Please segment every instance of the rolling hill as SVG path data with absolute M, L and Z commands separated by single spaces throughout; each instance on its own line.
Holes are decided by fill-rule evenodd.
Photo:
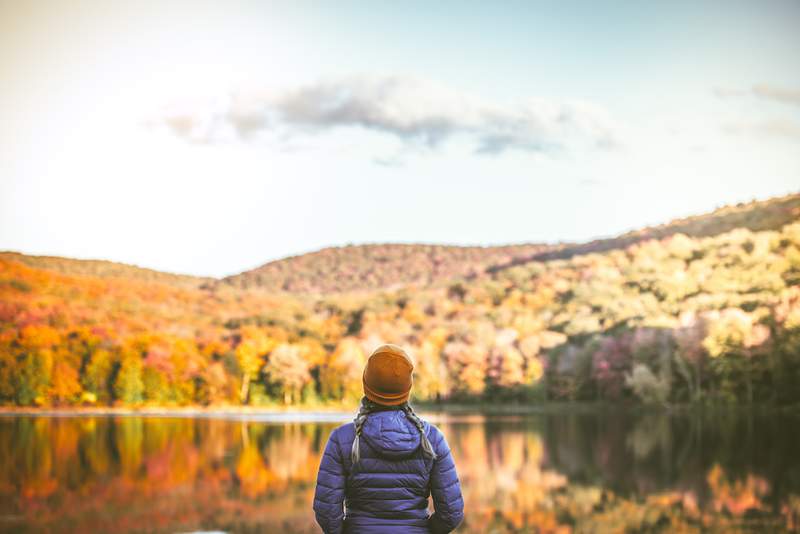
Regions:
M 735 402 L 800 403 L 800 194 L 722 208 L 710 213 L 583 244 L 456 247 L 425 245 L 368 245 L 333 248 L 265 264 L 261 268 L 222 280 L 176 275 L 116 263 L 0 253 L 0 405 L 150 405 L 320 403 L 351 401 L 360 394 L 360 370 L 369 351 L 382 341 L 406 345 L 416 359 L 415 395 L 418 400 L 530 401 L 547 399 L 643 402 Z
M 307 293 L 332 293 L 396 288 L 406 285 L 425 287 L 437 285 L 455 278 L 475 278 L 494 265 L 509 263 L 550 250 L 551 246 L 534 244 L 488 247 L 472 247 L 412 244 L 373 244 L 329 248 L 268 263 L 258 268 L 224 279 L 221 283 L 244 289 L 263 289 L 269 291 L 281 291 Z
M 211 281 L 211 278 L 193 276 L 168 273 L 127 264 L 103 260 L 84 260 L 52 256 L 41 256 L 27 255 L 16 252 L 0 251 L 0 259 L 16 261 L 31 267 L 65 274 L 103 278 L 114 278 L 158 283 L 187 288 L 196 288 Z
M 635 230 L 613 238 L 594 240 L 586 243 L 526 244 L 495 246 L 457 246 L 422 244 L 371 244 L 331 247 L 270 262 L 251 270 L 220 279 L 174 274 L 103 260 L 86 260 L 49 256 L 34 256 L 11 252 L 0 252 L 0 258 L 21 262 L 29 266 L 65 274 L 156 282 L 178 287 L 211 289 L 228 287 L 243 290 L 305 294 L 325 294 L 397 289 L 407 286 L 425 288 L 445 285 L 454 280 L 481 278 L 514 266 L 622 249 L 646 240 L 664 238 L 678 233 L 697 238 L 714 236 L 737 228 L 759 231 L 777 229 L 800 217 L 800 193 L 772 199 L 722 207 L 710 213 L 675 220 L 662 225 Z
M 525 244 L 489 247 L 468 247 L 433 245 L 405 245 L 393 244 L 335 247 L 271 262 L 252 270 L 223 279 L 221 283 L 239 288 L 319 294 L 397 288 L 406 285 L 429 288 L 458 278 L 473 279 L 510 267 L 534 261 L 545 261 L 624 248 L 649 239 L 659 239 L 680 233 L 693 237 L 710 237 L 738 228 L 756 231 L 776 229 L 800 217 L 800 194 L 790 196 L 723 207 L 711 213 L 675 220 L 665 224 L 633 231 L 617 237 L 576 244 Z

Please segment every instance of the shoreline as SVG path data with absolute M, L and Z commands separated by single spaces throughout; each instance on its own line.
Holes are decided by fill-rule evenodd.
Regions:
M 128 407 L 114 406 L 92 407 L 34 407 L 0 406 L 0 416 L 74 417 L 85 416 L 129 416 L 244 419 L 253 418 L 263 420 L 288 421 L 338 421 L 351 419 L 358 407 L 355 402 L 351 404 L 324 406 L 264 406 L 260 407 L 250 406 L 148 406 Z M 701 405 L 695 404 L 651 405 L 592 402 L 554 402 L 531 404 L 455 403 L 438 404 L 420 402 L 412 404 L 418 412 L 447 419 L 453 416 L 460 418 L 475 416 L 517 416 L 559 414 L 600 414 L 609 413 L 679 415 L 696 414 L 771 414 L 780 413 L 800 416 L 800 406 L 794 405 L 781 406 L 771 405 Z

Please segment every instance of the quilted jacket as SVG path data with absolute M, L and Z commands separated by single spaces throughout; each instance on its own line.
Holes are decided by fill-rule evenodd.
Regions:
M 424 422 L 424 430 L 437 456 L 435 460 L 423 456 L 419 431 L 402 410 L 389 409 L 370 413 L 363 427 L 360 442 L 360 461 L 354 466 L 351 461 L 351 449 L 355 434 L 353 422 L 333 430 L 326 446 L 319 470 L 313 506 L 317 521 L 326 534 L 353 533 L 366 534 L 446 533 L 455 529 L 463 520 L 463 501 L 454 462 L 443 434 L 434 426 Z M 433 496 L 434 514 L 428 515 L 428 495 Z

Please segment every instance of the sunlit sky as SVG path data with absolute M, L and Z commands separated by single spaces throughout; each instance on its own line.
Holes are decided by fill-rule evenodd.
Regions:
M 590 239 L 713 209 L 724 204 L 800 191 L 800 2 L 296 2 L 0 1 L 0 249 L 70 257 L 110 259 L 167 271 L 218 276 L 235 273 L 281 257 L 347 243 L 403 242 L 494 244 Z

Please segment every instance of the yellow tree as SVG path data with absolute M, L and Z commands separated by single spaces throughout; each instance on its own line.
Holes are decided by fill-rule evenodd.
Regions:
M 754 399 L 752 378 L 754 362 L 754 357 L 759 354 L 758 349 L 767 343 L 770 336 L 770 332 L 767 326 L 755 322 L 754 317 L 738 308 L 730 308 L 724 310 L 715 316 L 702 343 L 715 365 L 723 375 L 735 372 L 741 368 L 741 372 L 744 376 L 748 403 L 752 403 Z
M 85 392 L 84 396 L 86 400 L 92 403 L 97 402 L 106 403 L 110 402 L 110 389 L 114 362 L 111 353 L 107 350 L 100 348 L 92 351 L 88 357 L 81 379 Z
M 21 359 L 17 381 L 17 402 L 21 404 L 43 404 L 47 402 L 54 361 L 53 353 L 61 342 L 61 334 L 51 327 L 42 325 L 31 325 L 22 329 L 18 341 L 18 347 L 21 353 Z
M 12 332 L 4 332 L 0 334 L 0 402 L 14 401 L 16 390 L 15 378 L 18 373 L 16 357 L 12 350 L 14 340 L 14 336 Z
M 275 341 L 266 334 L 263 330 L 256 327 L 248 326 L 243 326 L 240 333 L 241 339 L 235 350 L 236 359 L 242 376 L 240 395 L 240 400 L 242 404 L 247 404 L 249 397 L 249 388 L 251 380 L 256 379 L 263 365 L 263 357 L 275 347 Z
M 525 378 L 524 374 L 525 360 L 521 352 L 515 348 L 514 343 L 517 337 L 517 331 L 512 329 L 504 329 L 497 332 L 493 349 L 490 354 L 490 362 L 489 375 L 494 385 L 503 388 L 508 388 L 520 385 L 524 382 Z
M 187 404 L 193 401 L 195 394 L 195 379 L 200 375 L 205 362 L 201 357 L 200 352 L 194 340 L 183 338 L 171 339 L 170 358 L 174 371 L 171 377 L 171 395 L 178 404 Z
M 277 387 L 282 392 L 285 405 L 299 401 L 303 387 L 310 381 L 309 364 L 305 357 L 305 352 L 301 346 L 285 343 L 277 346 L 270 354 L 264 368 L 265 378 L 269 384 Z
M 414 395 L 419 398 L 427 400 L 438 399 L 448 394 L 447 381 L 447 370 L 441 356 L 445 338 L 439 334 L 444 329 L 434 329 L 422 342 L 419 348 L 415 350 L 415 362 Z
M 544 375 L 544 367 L 540 358 L 540 342 L 538 336 L 533 335 L 522 339 L 519 343 L 519 349 L 525 359 L 525 383 L 530 384 L 535 384 L 541 380 Z
M 492 348 L 491 359 L 492 365 L 490 371 L 490 376 L 494 384 L 502 388 L 511 388 L 525 383 L 525 360 L 521 352 L 512 345 Z
M 366 358 L 359 341 L 352 337 L 345 337 L 337 345 L 335 350 L 331 353 L 320 372 L 320 384 L 322 393 L 325 397 L 339 400 L 346 399 L 357 399 L 361 393 L 361 377 Z
M 478 395 L 482 394 L 485 388 L 486 370 L 487 364 L 486 351 L 478 345 L 471 345 L 461 342 L 451 342 L 444 346 L 443 352 L 447 360 L 451 375 L 454 390 L 463 394 Z

